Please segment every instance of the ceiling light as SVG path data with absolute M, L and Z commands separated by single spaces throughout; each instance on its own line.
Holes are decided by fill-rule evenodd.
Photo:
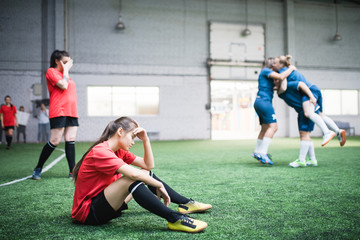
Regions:
M 119 0 L 119 14 L 118 23 L 115 25 L 115 29 L 120 30 L 121 30 L 125 29 L 125 25 L 122 20 L 121 14 L 122 6 L 122 2 L 123 1 Z
M 121 30 L 125 29 L 125 26 L 122 20 L 122 18 L 120 15 L 119 18 L 118 22 L 115 27 L 116 29 Z
M 248 7 L 247 0 L 245 0 L 245 13 L 246 23 L 246 27 L 241 33 L 242 36 L 247 36 L 251 35 L 251 31 L 248 27 Z
M 335 5 L 336 21 L 336 33 L 333 38 L 333 41 L 338 41 L 342 40 L 342 38 L 340 34 L 338 32 L 338 10 L 336 2 L 336 0 L 334 1 Z

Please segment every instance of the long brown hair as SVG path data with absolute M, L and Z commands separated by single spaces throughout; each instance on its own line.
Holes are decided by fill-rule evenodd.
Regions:
M 83 161 L 87 155 L 92 149 L 92 148 L 101 143 L 109 139 L 116 133 L 119 128 L 121 128 L 126 132 L 128 132 L 137 127 L 138 127 L 138 123 L 134 120 L 128 117 L 122 117 L 110 122 L 107 126 L 101 136 L 87 151 L 83 156 L 80 161 L 76 164 L 73 170 L 73 179 L 76 185 L 76 182 L 78 174 L 78 173 Z

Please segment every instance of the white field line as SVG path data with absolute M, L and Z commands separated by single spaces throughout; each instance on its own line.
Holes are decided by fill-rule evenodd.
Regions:
M 65 157 L 65 153 L 64 153 L 61 155 L 48 165 L 42 170 L 42 174 L 43 173 L 49 170 L 50 169 L 61 160 Z M 30 175 L 23 178 L 14 180 L 13 181 L 2 184 L 0 184 L 0 188 L 1 187 L 15 183 L 23 181 L 32 177 L 32 175 Z M 56 148 L 55 150 L 59 150 L 60 151 L 65 152 L 64 149 L 60 149 Z

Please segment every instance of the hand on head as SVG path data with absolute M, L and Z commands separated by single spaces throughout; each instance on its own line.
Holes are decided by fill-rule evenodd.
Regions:
M 133 134 L 139 138 L 141 140 L 145 140 L 147 138 L 147 134 L 145 129 L 141 127 L 138 127 L 133 130 Z
M 63 68 L 64 72 L 66 71 L 68 72 L 71 68 L 73 65 L 73 61 L 70 57 L 69 61 L 68 61 L 64 64 L 65 63 L 61 60 L 60 62 Z

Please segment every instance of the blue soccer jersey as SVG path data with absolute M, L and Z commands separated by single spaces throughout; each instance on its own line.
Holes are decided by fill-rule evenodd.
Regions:
M 282 99 L 291 107 L 295 109 L 295 111 L 299 113 L 303 111 L 302 102 L 302 95 L 298 89 L 299 81 L 293 81 L 287 83 L 287 87 L 286 91 L 278 95 L 278 96 Z
M 270 78 L 269 77 L 270 74 L 274 72 L 274 71 L 269 68 L 263 68 L 260 73 L 259 75 L 258 82 L 258 90 L 259 88 L 257 95 L 259 97 L 262 99 L 266 99 L 272 101 L 273 95 L 273 86 L 274 88 L 273 80 Z
M 290 74 L 287 78 L 287 80 L 288 82 L 299 81 L 303 82 L 310 88 L 313 84 L 307 80 L 306 79 L 299 71 L 295 70 L 290 73 Z M 285 67 L 281 69 L 280 68 L 279 73 L 285 72 L 284 71 L 288 70 L 288 67 Z
M 314 124 L 309 118 L 305 117 L 302 105 L 304 96 L 303 92 L 298 89 L 300 81 L 295 81 L 291 82 L 287 82 L 287 90 L 281 94 L 277 95 L 282 99 L 291 107 L 295 109 L 295 110 L 298 114 L 298 130 L 301 131 L 305 131 L 312 132 L 314 128 Z M 319 106 L 318 103 L 315 107 L 315 112 L 318 113 Z

